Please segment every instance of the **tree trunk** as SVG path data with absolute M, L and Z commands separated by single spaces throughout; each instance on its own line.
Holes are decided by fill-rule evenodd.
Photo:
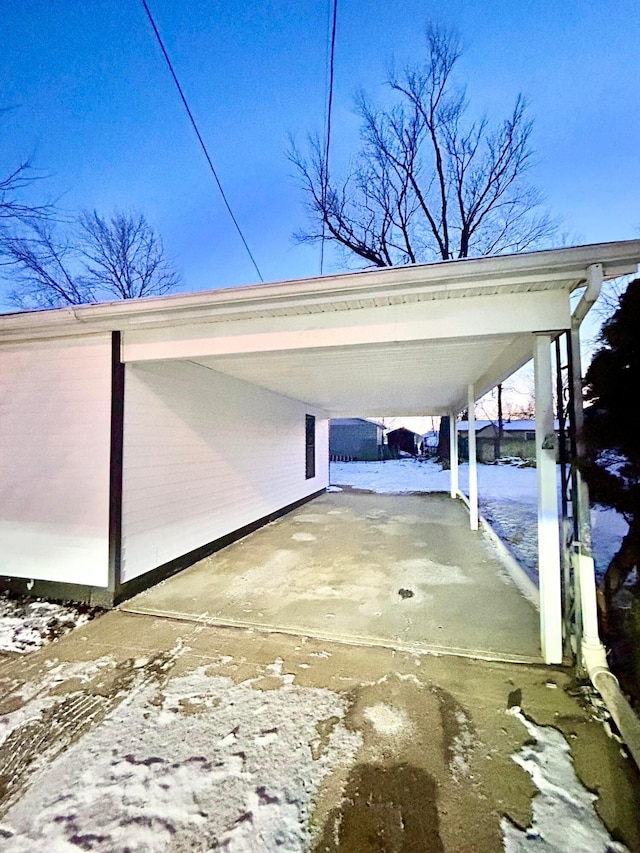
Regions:
M 501 445 L 503 437 L 503 405 L 502 394 L 503 388 L 501 383 L 497 386 L 498 394 L 498 459 L 501 455 Z
M 449 416 L 443 416 L 441 417 L 437 453 L 437 458 L 439 462 L 444 463 L 450 462 L 450 433 L 451 425 Z
M 618 552 L 614 555 L 598 588 L 598 602 L 601 613 L 603 631 L 606 635 L 610 628 L 609 619 L 613 604 L 613 598 L 623 585 L 630 574 L 640 564 L 640 519 L 633 521 L 619 548 Z M 636 585 L 635 594 L 640 598 L 640 587 Z

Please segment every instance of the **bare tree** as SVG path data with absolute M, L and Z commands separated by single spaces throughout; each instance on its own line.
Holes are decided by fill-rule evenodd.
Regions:
M 61 240 L 52 221 L 44 222 L 35 221 L 30 223 L 27 230 L 17 234 L 11 234 L 0 239 L 3 254 L 12 268 L 8 277 L 13 284 L 9 294 L 9 302 L 23 309 L 62 307 L 69 304 L 80 304 L 95 301 L 93 290 L 77 270 L 76 249 L 66 240 Z
M 79 214 L 70 230 L 65 233 L 64 224 L 58 221 L 32 222 L 18 232 L 0 238 L 3 254 L 10 264 L 10 278 L 14 286 L 8 297 L 12 303 L 21 309 L 49 308 L 114 299 L 126 299 L 165 294 L 179 285 L 180 276 L 167 256 L 161 239 L 141 214 L 116 213 L 109 219 L 103 218 L 95 211 Z
M 39 205 L 30 204 L 21 199 L 21 190 L 32 184 L 40 178 L 34 170 L 29 160 L 25 160 L 12 170 L 8 175 L 0 179 L 0 228 L 5 229 L 7 225 L 17 222 L 29 222 L 41 220 L 51 211 L 51 204 Z
M 493 429 L 494 458 L 498 459 L 501 455 L 504 436 L 504 424 L 519 420 L 535 420 L 535 395 L 532 385 L 533 379 L 530 373 L 530 363 L 512 377 L 512 381 L 508 384 L 500 383 L 495 388 L 476 403 L 476 413 L 483 419 L 489 421 Z
M 80 238 L 79 249 L 85 264 L 85 277 L 91 287 L 98 293 L 115 296 L 118 300 L 164 294 L 176 288 L 180 282 L 179 275 L 166 255 L 161 237 L 153 230 L 142 214 L 115 213 L 108 221 L 95 211 L 82 213 L 79 219 Z
M 302 242 L 331 241 L 373 265 L 384 266 L 521 251 L 541 243 L 556 230 L 548 215 L 540 210 L 542 195 L 525 180 L 534 159 L 531 144 L 532 125 L 523 96 L 518 96 L 510 116 L 493 128 L 486 117 L 476 121 L 465 121 L 468 105 L 466 91 L 455 84 L 453 74 L 462 52 L 458 37 L 447 31 L 431 26 L 427 32 L 427 57 L 422 67 L 406 68 L 402 75 L 391 75 L 388 83 L 397 100 L 389 109 L 376 109 L 362 93 L 357 97 L 357 112 L 362 120 L 362 146 L 349 173 L 340 181 L 330 176 L 323 145 L 318 137 L 310 137 L 307 157 L 292 145 L 289 154 L 303 186 L 311 225 L 297 236 Z

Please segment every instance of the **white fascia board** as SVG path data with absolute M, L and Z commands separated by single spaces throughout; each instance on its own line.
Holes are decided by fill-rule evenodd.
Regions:
M 0 315 L 0 341 L 92 333 L 109 330 L 186 323 L 235 317 L 248 312 L 309 313 L 323 306 L 330 310 L 354 308 L 364 299 L 385 300 L 409 298 L 432 299 L 448 298 L 455 294 L 540 289 L 572 290 L 585 283 L 589 265 L 602 263 L 604 279 L 635 273 L 640 262 L 640 239 L 502 256 L 477 258 L 352 272 L 329 276 L 192 293 L 72 307 L 53 310 Z
M 214 327 L 202 325 L 124 331 L 121 357 L 124 362 L 190 358 L 303 349 L 315 349 L 429 340 L 434 341 L 528 333 L 542 330 L 570 328 L 570 308 L 568 295 L 563 290 L 544 293 L 525 293 L 467 297 L 463 299 L 404 305 L 394 305 L 377 308 L 289 317 L 259 318 Z

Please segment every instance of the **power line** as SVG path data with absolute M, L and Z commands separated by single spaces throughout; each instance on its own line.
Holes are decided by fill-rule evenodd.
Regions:
M 187 101 L 168 54 L 146 0 L 141 1 L 152 27 L 184 106 L 220 192 L 222 198 L 230 216 L 255 269 L 261 282 L 265 282 L 263 277 L 233 212 L 224 191 L 212 161 Z
M 338 0 L 333 0 L 333 7 L 331 27 L 331 33 L 329 57 L 329 78 L 327 100 L 326 127 L 326 133 L 324 163 L 324 170 L 322 188 L 322 206 L 323 210 L 320 267 L 320 274 L 323 274 L 324 261 L 325 231 L 325 216 L 327 197 L 328 176 L 331 135 L 332 104 L 333 100 L 334 78 L 334 64 Z

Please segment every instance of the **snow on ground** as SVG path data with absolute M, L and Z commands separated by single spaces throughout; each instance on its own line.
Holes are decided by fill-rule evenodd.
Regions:
M 567 741 L 555 728 L 538 726 L 526 718 L 520 708 L 514 707 L 509 712 L 516 716 L 529 732 L 530 738 L 520 752 L 513 756 L 514 761 L 529 773 L 539 792 L 532 800 L 532 823 L 526 830 L 521 830 L 506 819 L 502 820 L 503 839 L 506 853 L 518 853 L 534 850 L 544 853 L 621 853 L 628 850 L 625 846 L 612 840 L 596 814 L 594 807 L 597 796 L 588 791 L 576 776 Z
M 308 827 L 314 796 L 323 777 L 340 761 L 352 762 L 361 744 L 361 736 L 346 729 L 343 723 L 347 700 L 327 689 L 294 687 L 289 676 L 280 674 L 282 661 L 276 661 L 265 669 L 283 682 L 278 690 L 259 690 L 252 679 L 237 684 L 202 667 L 159 688 L 157 683 L 136 691 L 101 723 L 51 764 L 1 821 L 0 832 L 5 853 L 30 853 L 84 849 L 107 853 L 115 850 L 174 851 L 225 849 L 236 851 L 278 850 L 288 853 L 308 849 L 311 840 Z
M 537 581 L 537 473 L 535 468 L 521 468 L 510 465 L 492 465 L 478 464 L 478 486 L 480 511 L 532 579 Z M 448 492 L 450 488 L 450 473 L 433 460 L 402 459 L 383 462 L 358 462 L 330 463 L 330 482 L 333 487 L 346 486 L 382 493 L 408 493 Z M 627 530 L 626 521 L 614 511 L 600 506 L 591 510 L 593 547 L 597 575 L 602 576 Z M 459 484 L 461 491 L 468 495 L 468 463 L 459 465 Z
M 64 603 L 54 603 L 39 599 L 29 599 L 0 594 L 0 651 L 8 652 L 27 653 L 48 643 L 78 626 L 85 624 L 97 614 L 98 610 L 82 604 Z

